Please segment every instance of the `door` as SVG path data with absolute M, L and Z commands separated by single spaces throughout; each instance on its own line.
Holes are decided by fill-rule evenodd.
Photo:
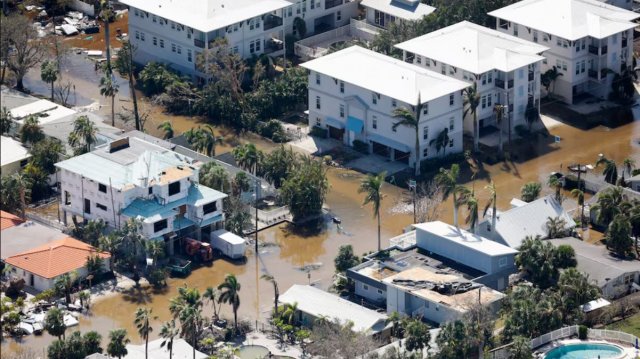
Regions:
M 32 287 L 34 287 L 34 276 L 35 275 L 31 274 L 29 276 L 29 285 Z

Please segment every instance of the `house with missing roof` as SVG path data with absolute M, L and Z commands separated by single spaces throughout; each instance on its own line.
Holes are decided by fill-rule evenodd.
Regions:
M 550 86 L 550 92 L 570 104 L 575 103 L 587 93 L 606 100 L 611 90 L 611 85 L 614 75 L 631 66 L 633 61 L 633 30 L 636 25 L 634 21 L 640 14 L 595 0 L 525 0 L 488 13 L 496 19 L 496 30 L 539 44 L 549 48 L 545 53 L 546 60 L 542 64 L 542 73 L 555 67 L 561 75 Z
M 403 58 L 407 62 L 436 71 L 444 75 L 476 85 L 481 104 L 476 109 L 479 128 L 497 127 L 506 132 L 510 125 L 512 131 L 519 125 L 526 125 L 526 113 L 533 110 L 536 116 L 539 112 L 540 100 L 540 70 L 544 59 L 542 55 L 549 47 L 531 42 L 468 22 L 464 21 L 395 45 L 403 51 Z M 497 126 L 494 108 L 498 105 L 506 106 L 501 126 Z M 469 113 L 464 121 L 464 131 L 473 135 L 473 116 Z
M 59 172 L 61 196 L 61 207 L 66 221 L 67 214 L 80 217 L 84 220 L 103 219 L 111 228 L 120 228 L 127 220 L 136 219 L 140 222 L 140 232 L 146 239 L 162 241 L 166 244 L 167 253 L 172 256 L 178 248 L 180 238 L 187 236 L 200 240 L 203 236 L 206 241 L 211 232 L 224 227 L 223 199 L 228 195 L 199 184 L 199 170 L 202 162 L 137 137 L 122 137 L 90 152 L 55 164 Z
M 607 299 L 616 299 L 622 297 L 631 293 L 640 291 L 640 261 L 636 260 L 629 260 L 616 257 L 604 246 L 591 244 L 572 237 L 566 237 L 568 238 L 554 239 L 549 240 L 556 246 L 563 245 L 570 245 L 575 251 L 577 264 L 576 268 L 580 271 L 588 275 L 590 281 L 594 281 L 597 286 L 601 289 L 603 297 Z
M 286 292 L 279 296 L 278 301 L 283 304 L 297 305 L 296 315 L 295 319 L 307 327 L 312 327 L 315 322 L 318 318 L 325 318 L 331 321 L 337 321 L 343 325 L 351 323 L 353 332 L 361 332 L 383 340 L 387 338 L 390 334 L 391 325 L 387 321 L 387 315 L 375 311 L 309 285 L 303 285 L 293 284 Z
M 36 246 L 24 251 L 5 258 L 3 262 L 10 266 L 11 275 L 24 280 L 25 284 L 38 290 L 43 291 L 54 287 L 56 279 L 62 275 L 73 273 L 80 279 L 85 278 L 88 274 L 86 266 L 88 257 L 97 256 L 102 259 L 102 267 L 103 271 L 109 270 L 110 254 L 99 250 L 85 243 L 70 237 L 65 237 L 40 246 Z
M 325 132 L 328 137 L 341 141 L 348 146 L 361 145 L 368 149 L 368 153 L 375 153 L 394 161 L 399 161 L 414 166 L 414 162 L 462 151 L 462 124 L 463 104 L 462 91 L 468 84 L 424 68 L 356 46 L 348 48 L 302 64 L 301 66 L 309 70 L 308 90 L 309 102 L 309 123 Z M 404 107 L 416 112 L 419 101 L 423 109 L 419 115 L 419 152 L 415 148 L 415 129 L 404 126 L 392 127 L 399 120 L 393 117 L 394 110 Z M 450 140 L 438 149 L 434 141 L 446 128 Z
M 388 258 L 384 259 L 371 258 L 367 261 L 348 270 L 347 277 L 354 282 L 355 294 L 368 302 L 383 308 L 389 313 L 395 311 L 410 316 L 419 316 L 428 321 L 435 323 L 441 323 L 459 318 L 479 301 L 494 311 L 498 310 L 503 294 L 499 292 L 508 286 L 510 275 L 516 272 L 515 261 L 516 250 L 464 230 L 439 221 L 413 225 L 414 230 L 392 239 Z

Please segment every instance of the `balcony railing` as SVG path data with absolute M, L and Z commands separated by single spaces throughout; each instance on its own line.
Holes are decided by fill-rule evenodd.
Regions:
M 270 39 L 265 41 L 264 52 L 266 54 L 270 54 L 279 51 L 283 50 L 284 46 L 284 44 L 281 40 L 277 39 Z
M 599 55 L 599 51 L 597 46 L 589 45 L 588 48 L 589 53 L 596 55 Z
M 328 9 L 341 5 L 344 3 L 344 0 L 326 0 L 325 3 L 325 10 Z
M 605 45 L 599 48 L 598 47 L 593 45 L 589 45 L 589 53 L 596 55 L 603 55 L 607 54 L 608 50 L 607 46 Z
M 508 80 L 508 87 L 509 89 L 513 88 L 514 84 L 514 80 L 512 79 L 510 80 Z
M 282 25 L 284 20 L 280 17 L 275 16 L 271 15 L 268 15 L 264 20 L 264 30 L 266 31 Z
M 205 46 L 205 42 L 202 40 L 198 39 L 194 39 L 194 46 L 201 48 L 204 48 Z
M 607 54 L 608 49 L 606 45 L 604 46 L 602 46 L 601 49 L 601 55 L 603 55 Z
M 496 77 L 495 82 L 496 87 L 504 89 L 505 88 L 505 84 L 504 80 L 501 79 L 497 79 Z

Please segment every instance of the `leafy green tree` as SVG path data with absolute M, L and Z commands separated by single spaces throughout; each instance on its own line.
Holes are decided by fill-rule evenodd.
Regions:
M 558 297 L 544 294 L 539 288 L 521 285 L 513 288 L 508 294 L 503 303 L 502 312 L 505 317 L 505 324 L 503 332 L 504 341 L 508 341 L 517 336 L 521 336 L 529 338 L 535 337 L 559 328 L 563 325 L 563 309 L 561 303 L 556 302 Z
M 169 351 L 169 359 L 173 358 L 172 357 L 173 346 L 174 338 L 179 335 L 179 331 L 175 324 L 175 320 L 169 320 L 171 321 L 164 322 L 161 327 L 160 332 L 160 336 L 163 340 L 161 343 L 161 348 L 166 346 Z
M 521 189 L 521 199 L 525 202 L 531 202 L 538 198 L 540 194 L 542 187 L 540 183 L 538 182 L 527 182 Z
M 23 124 L 19 131 L 20 139 L 22 143 L 27 143 L 33 145 L 38 142 L 43 140 L 45 137 L 44 133 L 37 117 L 32 114 L 25 119 Z
M 603 190 L 597 195 L 597 203 L 590 208 L 596 213 L 596 222 L 602 226 L 608 226 L 617 214 L 621 214 L 629 206 L 624 195 L 622 187 L 616 186 L 618 187 L 610 187 Z
M 441 327 L 441 329 L 436 338 L 436 342 L 440 350 L 439 357 L 442 358 L 452 358 L 461 359 L 469 357 L 473 349 L 471 344 L 468 329 L 463 321 L 458 320 L 448 323 Z
M 32 201 L 37 201 L 47 197 L 51 191 L 49 183 L 49 174 L 41 168 L 30 161 L 25 167 L 22 174 L 26 179 L 30 192 L 31 196 L 30 197 Z
M 116 233 L 111 233 L 107 235 L 100 237 L 98 243 L 98 248 L 103 251 L 109 252 L 111 254 L 110 267 L 110 271 L 113 272 L 115 263 L 120 261 L 120 253 L 122 249 L 122 245 L 124 241 L 123 238 Z
M 458 210 L 459 206 L 465 203 L 470 193 L 470 191 L 465 187 L 458 184 L 458 181 L 460 169 L 458 164 L 453 164 L 449 170 L 441 168 L 438 174 L 436 175 L 435 180 L 438 185 L 442 187 L 443 200 L 447 200 L 451 195 L 453 203 L 454 225 L 458 228 Z
M 479 147 L 479 125 L 477 115 L 477 109 L 480 104 L 481 98 L 477 88 L 477 81 L 474 81 L 473 85 L 469 87 L 464 90 L 464 101 L 465 107 L 463 117 L 472 116 L 473 121 L 474 141 L 474 151 L 478 151 Z
M 280 192 L 283 203 L 287 205 L 295 222 L 299 220 L 320 214 L 324 200 L 329 189 L 329 185 L 326 174 L 326 168 L 322 162 L 313 159 L 307 156 L 301 156 L 301 159 L 295 170 L 288 177 L 284 182 Z
M 582 273 L 575 268 L 567 268 L 561 274 L 557 285 L 558 289 L 558 293 L 563 300 L 565 311 L 570 312 L 581 311 L 580 306 L 600 297 L 601 293 L 600 289 L 590 281 L 588 275 Z
M 213 311 L 214 311 L 214 318 L 218 320 L 219 314 L 219 309 L 221 304 L 220 303 L 217 307 L 216 305 L 220 292 L 215 288 L 211 287 L 207 287 L 204 293 L 203 294 L 203 299 L 211 303 Z
M 631 235 L 631 224 L 628 218 L 623 214 L 619 214 L 614 217 L 612 222 L 608 226 L 605 236 L 605 240 L 606 246 L 614 251 L 618 256 L 625 257 L 631 253 L 633 242 Z
M 393 111 L 393 117 L 400 120 L 392 125 L 392 130 L 396 131 L 397 127 L 402 126 L 407 127 L 413 130 L 415 135 L 415 145 L 414 149 L 415 153 L 415 160 L 414 164 L 415 172 L 415 176 L 420 176 L 420 159 L 421 155 L 420 146 L 420 117 L 422 113 L 422 109 L 423 105 L 419 94 L 418 101 L 415 112 L 405 107 L 398 108 Z
M 0 134 L 3 135 L 9 134 L 14 127 L 15 127 L 15 123 L 13 122 L 13 118 L 10 111 L 4 106 L 3 106 L 0 112 Z
M 252 218 L 248 211 L 248 206 L 237 197 L 229 197 L 224 206 L 225 216 L 225 228 L 230 231 L 238 235 L 244 235 L 244 230 L 250 226 L 252 222 Z
M 100 274 L 102 271 L 104 261 L 103 260 L 100 256 L 96 255 L 91 255 L 87 257 L 86 267 L 89 274 L 94 276 Z
M 563 244 L 556 247 L 555 253 L 555 257 L 557 265 L 562 268 L 571 268 L 577 266 L 577 261 L 575 257 L 575 251 L 572 246 L 567 244 Z
M 237 172 L 232 182 L 231 181 L 232 194 L 238 198 L 243 192 L 248 192 L 251 188 L 251 182 L 246 172 Z
M 575 258 L 571 259 L 571 253 L 563 250 L 559 256 L 558 251 L 554 245 L 549 242 L 543 242 L 539 236 L 534 238 L 527 236 L 523 241 L 515 258 L 516 264 L 521 271 L 527 274 L 532 283 L 543 289 L 549 288 L 557 282 L 559 275 L 559 270 L 575 263 Z
M 51 308 L 47 313 L 45 317 L 44 328 L 49 334 L 56 337 L 60 340 L 60 339 L 65 337 L 66 326 L 63 317 L 63 313 L 60 309 L 56 308 Z
M 47 359 L 68 359 L 67 351 L 66 353 L 67 347 L 65 341 L 60 339 L 57 339 L 50 344 L 47 349 Z
M 548 217 L 545 225 L 547 232 L 547 238 L 550 239 L 560 238 L 564 237 L 568 235 L 567 225 L 566 221 L 562 218 L 558 217 Z
M 548 95 L 552 95 L 555 90 L 555 83 L 558 78 L 564 75 L 560 72 L 556 66 L 554 66 L 541 75 L 541 82 L 542 84 L 545 88 L 548 94 Z M 550 91 L 551 86 L 553 85 L 553 89 Z
M 603 173 L 605 181 L 610 184 L 614 185 L 617 183 L 618 177 L 617 165 L 616 165 L 615 161 L 608 159 L 605 157 L 600 157 L 596 162 L 596 169 L 602 165 L 603 165 Z
M 120 359 L 128 354 L 128 350 L 126 349 L 126 345 L 131 341 L 127 336 L 127 331 L 124 329 L 116 329 L 109 332 L 109 342 L 107 346 L 107 353 L 109 356 L 116 357 Z
M 74 121 L 74 130 L 69 134 L 68 143 L 74 150 L 74 154 L 78 155 L 90 152 L 92 147 L 97 141 L 96 135 L 97 133 L 97 126 L 85 115 L 77 117 Z
M 423 351 L 430 348 L 430 344 L 431 336 L 429 331 L 429 327 L 419 319 L 409 319 L 404 326 L 404 330 L 406 339 L 405 346 L 406 349 L 411 352 L 415 351 L 419 351 L 421 356 L 423 355 Z
M 17 173 L 10 176 L 5 176 L 1 177 L 0 196 L 0 203 L 2 210 L 12 213 L 18 213 L 21 218 L 26 218 L 26 213 L 25 208 L 31 197 L 31 187 L 26 176 Z
M 170 121 L 164 121 L 164 122 L 159 125 L 158 125 L 157 129 L 162 130 L 163 134 L 163 139 L 170 139 L 174 137 L 174 130 Z
M 79 331 L 74 331 L 65 341 L 66 351 L 66 359 L 84 359 L 88 355 L 83 337 Z
M 152 316 L 152 308 L 144 308 L 138 307 L 135 313 L 134 323 L 140 336 L 145 342 L 145 358 L 148 358 L 148 347 L 149 335 L 153 332 L 153 328 L 150 324 L 150 320 L 157 318 Z
M 165 254 L 165 245 L 164 241 L 149 240 L 151 241 L 145 241 L 145 250 L 147 257 L 153 259 L 153 266 L 157 268 L 157 264 L 160 259 L 164 258 Z
M 2 18 L 2 31 L 7 43 L 11 48 L 7 55 L 3 54 L 3 61 L 6 61 L 7 68 L 13 72 L 16 78 L 16 88 L 20 91 L 24 91 L 24 85 L 23 80 L 28 71 L 38 65 L 47 54 L 47 48 L 45 43 L 39 39 L 36 30 L 32 25 L 32 21 L 27 17 L 22 15 L 13 15 Z
M 202 326 L 202 310 L 203 302 L 200 293 L 197 288 L 189 288 L 186 285 L 178 288 L 178 296 L 170 299 L 169 309 L 174 319 L 180 320 L 180 335 L 191 344 L 193 357 L 195 358 L 195 353 L 198 336 Z
M 229 175 L 225 168 L 216 162 L 211 161 L 207 163 L 201 167 L 199 175 L 199 180 L 202 185 L 215 189 L 224 193 L 229 193 L 231 185 L 230 184 Z
M 61 141 L 55 138 L 48 137 L 43 140 L 34 144 L 30 150 L 31 156 L 29 161 L 49 174 L 52 174 L 56 172 L 55 164 L 63 159 L 63 157 L 65 150 Z
M 262 165 L 262 169 L 264 177 L 269 183 L 273 184 L 276 188 L 280 188 L 293 169 L 295 168 L 298 158 L 291 147 L 285 147 L 281 144 L 280 146 L 265 156 Z
M 4 316 L 3 321 L 4 321 L 3 326 L 6 332 L 13 334 L 15 332 L 15 328 L 20 324 L 21 318 L 19 313 L 15 311 L 10 311 Z
M 54 101 L 54 84 L 58 77 L 58 64 L 52 61 L 46 60 L 41 64 L 41 80 L 51 85 L 51 101 Z
M 252 143 L 248 143 L 234 148 L 232 153 L 237 164 L 242 168 L 250 172 L 254 175 L 258 173 L 258 168 L 262 165 L 262 161 L 265 155 Z
M 59 293 L 63 293 L 65 297 L 65 301 L 67 304 L 71 304 L 71 291 L 76 277 L 75 273 L 70 274 L 66 273 L 56 277 L 54 285 L 56 289 Z
M 74 227 L 72 234 L 76 238 L 95 247 L 99 246 L 99 240 L 103 233 L 106 228 L 106 223 L 101 218 L 96 220 L 89 220 L 86 224 L 79 226 Z
M 377 246 L 378 252 L 381 251 L 381 228 L 380 207 L 384 195 L 381 191 L 387 174 L 384 171 L 376 175 L 369 174 L 361 183 L 358 190 L 358 193 L 365 193 L 365 198 L 362 205 L 372 204 L 373 214 L 377 219 L 378 231 L 378 239 Z
M 531 340 L 522 336 L 515 336 L 512 341 L 512 345 L 508 349 L 510 355 L 512 359 L 534 359 L 532 352 L 531 347 Z
M 360 260 L 357 255 L 354 254 L 353 249 L 351 245 L 343 245 L 339 247 L 339 251 L 337 255 L 334 260 L 335 267 L 337 272 L 342 273 L 348 269 L 360 264 Z
M 209 125 L 205 125 L 190 129 L 183 134 L 194 150 L 207 156 L 213 157 L 216 153 L 216 146 L 222 143 L 222 137 L 215 135 L 213 128 Z
M 115 98 L 119 91 L 119 86 L 116 81 L 110 69 L 104 72 L 104 74 L 100 81 L 99 87 L 101 96 L 107 97 L 111 97 L 111 125 L 115 127 Z
M 226 303 L 231 304 L 234 315 L 234 325 L 236 332 L 238 329 L 237 314 L 240 304 L 240 298 L 239 293 L 241 286 L 234 274 L 230 274 L 225 277 L 224 282 L 219 285 L 217 289 L 221 291 L 218 300 L 221 303 Z

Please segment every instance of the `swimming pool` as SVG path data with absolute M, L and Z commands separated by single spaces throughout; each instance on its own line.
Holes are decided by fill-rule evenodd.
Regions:
M 574 344 L 568 344 L 554 349 L 550 351 L 545 355 L 545 359 L 598 359 L 596 358 L 604 359 L 623 358 L 624 353 L 623 349 L 615 345 L 603 343 L 578 343 Z
M 269 351 L 266 347 L 258 345 L 245 345 L 240 347 L 236 353 L 237 356 L 241 359 L 262 359 L 268 357 Z

